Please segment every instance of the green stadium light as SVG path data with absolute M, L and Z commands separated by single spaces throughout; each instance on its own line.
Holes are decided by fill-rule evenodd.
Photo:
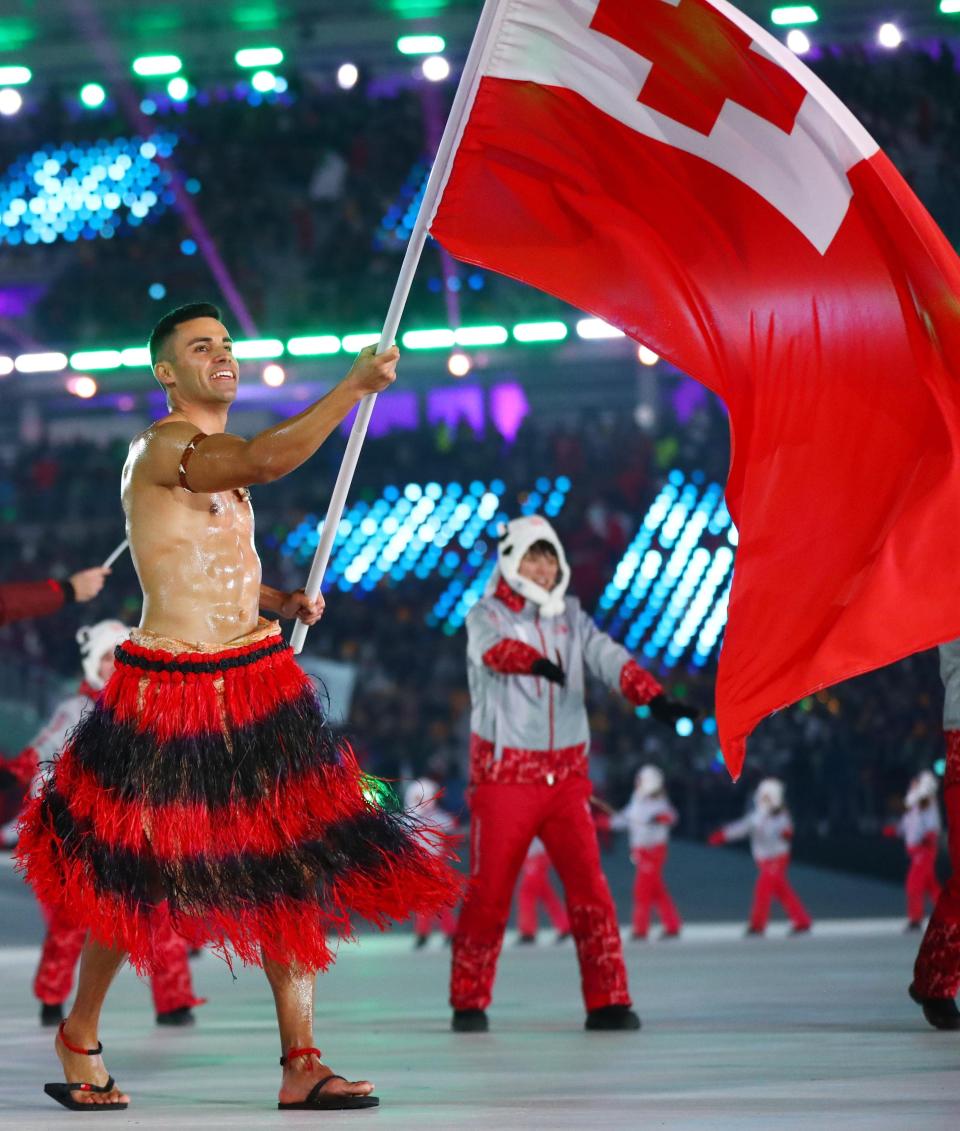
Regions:
M 123 364 L 121 351 L 106 348 L 105 350 L 85 351 L 76 352 L 71 355 L 69 360 L 71 368 L 76 371 L 89 370 L 105 370 L 118 368 Z
M 181 76 L 177 76 L 169 80 L 167 87 L 167 92 L 171 99 L 177 102 L 182 102 L 187 100 L 190 94 L 190 86 L 186 78 Z
M 433 55 L 442 53 L 446 45 L 444 38 L 438 35 L 406 35 L 399 38 L 396 45 L 399 52 L 405 55 Z
M 302 336 L 289 339 L 286 347 L 289 354 L 296 357 L 323 356 L 337 354 L 341 348 L 341 341 L 338 336 L 327 334 L 325 335 Z
M 0 87 L 24 85 L 30 82 L 32 77 L 32 72 L 28 67 L 17 65 L 10 65 L 6 66 L 0 66 Z
M 251 79 L 251 85 L 253 89 L 260 93 L 267 93 L 275 89 L 277 82 L 277 78 L 272 72 L 265 70 L 259 70 L 254 73 Z
M 87 83 L 79 90 L 79 100 L 86 108 L 95 109 L 103 105 L 106 100 L 106 92 L 103 86 L 97 83 Z
M 260 68 L 276 66 L 282 63 L 284 58 L 284 53 L 281 48 L 273 46 L 255 48 L 247 48 L 236 51 L 235 62 L 240 68 Z
M 779 7 L 772 9 L 770 15 L 771 22 L 776 25 L 790 27 L 818 22 L 819 17 L 817 11 L 809 5 L 794 5 Z
M 568 336 L 568 328 L 565 323 L 558 321 L 539 321 L 537 322 L 527 322 L 516 324 L 513 328 L 513 336 L 516 341 L 522 343 L 536 343 L 562 341 Z
M 177 74 L 182 68 L 181 59 L 175 55 L 153 55 L 138 57 L 133 61 L 132 68 L 135 74 L 141 77 L 157 77 Z
M 960 0 L 940 0 L 939 9 L 941 13 L 949 15 L 960 13 Z
M 380 338 L 380 332 L 360 332 L 346 335 L 342 338 L 342 351 L 352 354 L 356 353 L 370 345 L 378 345 Z
M 455 336 L 453 330 L 445 329 L 428 329 L 407 331 L 402 337 L 402 343 L 405 348 L 416 350 L 425 349 L 442 349 L 451 348 L 455 343 Z
M 239 360 L 272 359 L 282 356 L 284 352 L 283 342 L 277 339 L 240 339 L 233 342 L 233 356 Z
M 151 367 L 150 350 L 146 347 L 130 347 L 120 350 L 121 364 L 125 367 L 132 368 Z
M 483 326 L 462 327 L 455 331 L 455 345 L 465 348 L 487 346 L 498 346 L 506 343 L 509 336 L 506 327 L 499 325 L 487 325 Z

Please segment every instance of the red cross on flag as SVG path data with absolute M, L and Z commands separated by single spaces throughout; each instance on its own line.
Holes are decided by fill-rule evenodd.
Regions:
M 729 769 L 739 775 L 747 737 L 762 718 L 812 692 L 960 634 L 960 263 L 947 241 L 875 142 L 831 92 L 778 41 L 724 0 L 499 0 L 458 147 L 430 231 L 454 256 L 528 282 L 616 325 L 721 395 L 729 410 L 734 449 L 726 496 L 740 539 L 717 685 L 718 730 Z

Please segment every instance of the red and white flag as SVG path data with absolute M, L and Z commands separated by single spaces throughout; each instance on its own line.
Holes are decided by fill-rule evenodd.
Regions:
M 847 109 L 788 49 L 724 0 L 500 0 L 471 108 L 429 230 L 454 256 L 528 282 L 618 326 L 721 395 L 729 410 L 734 448 L 726 498 L 740 538 L 716 690 L 720 741 L 731 773 L 741 772 L 746 737 L 763 717 L 809 693 L 960 634 L 960 264 L 952 248 L 885 155 Z

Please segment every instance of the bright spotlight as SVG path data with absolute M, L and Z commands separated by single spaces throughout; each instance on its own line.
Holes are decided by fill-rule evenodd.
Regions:
M 167 92 L 171 99 L 178 102 L 184 101 L 188 98 L 190 90 L 188 80 L 180 75 L 171 79 L 167 85 Z
M 650 366 L 656 365 L 659 360 L 659 355 L 648 347 L 644 345 L 640 345 L 638 349 L 638 359 L 643 365 Z
M 262 371 L 262 379 L 264 384 L 274 388 L 282 386 L 286 379 L 286 373 L 282 366 L 275 364 L 267 364 Z
M 903 40 L 902 34 L 899 28 L 894 23 L 886 22 L 879 27 L 877 35 L 877 40 L 880 46 L 889 49 L 894 49 L 900 46 Z
M 274 90 L 276 86 L 276 76 L 270 71 L 263 70 L 255 72 L 251 79 L 251 85 L 256 92 L 263 93 L 267 93 Z
M 0 114 L 7 116 L 13 116 L 21 109 L 23 101 L 19 92 L 11 88 L 0 89 Z
M 14 363 L 13 359 L 7 356 L 0 356 L 0 377 L 5 377 L 12 373 L 14 369 Z
M 79 98 L 82 104 L 86 107 L 91 109 L 95 109 L 103 105 L 106 99 L 106 92 L 102 85 L 95 83 L 87 83 L 80 89 Z
M 450 74 L 450 66 L 447 60 L 443 56 L 437 55 L 427 57 L 423 62 L 422 67 L 423 76 L 428 80 L 434 82 L 441 82 L 448 78 Z
M 795 28 L 790 30 L 787 36 L 786 41 L 788 48 L 797 55 L 804 55 L 811 49 L 811 43 L 807 35 L 799 29 Z
M 72 394 L 83 399 L 89 399 L 96 395 L 98 388 L 97 383 L 91 376 L 74 376 L 69 379 L 67 383 L 67 390 Z
M 344 90 L 352 89 L 357 83 L 359 79 L 359 71 L 356 65 L 348 62 L 343 64 L 338 68 L 337 75 L 337 83 L 340 88 Z
M 451 354 L 448 360 L 448 369 L 451 375 L 456 378 L 460 378 L 464 377 L 471 371 L 472 367 L 471 359 L 464 353 L 458 351 Z

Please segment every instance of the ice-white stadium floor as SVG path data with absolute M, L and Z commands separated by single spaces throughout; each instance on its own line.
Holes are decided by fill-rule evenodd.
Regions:
M 320 981 L 317 1040 L 336 1070 L 374 1080 L 383 1105 L 376 1111 L 338 1114 L 282 1113 L 275 1109 L 278 1050 L 268 989 L 260 971 L 242 969 L 235 983 L 221 961 L 207 954 L 193 964 L 197 989 L 210 998 L 192 1031 L 156 1028 L 147 987 L 125 970 L 112 991 L 102 1031 L 110 1069 L 133 1098 L 129 1111 L 87 1117 L 113 1127 L 231 1129 L 376 1123 L 379 1128 L 632 1128 L 789 1131 L 796 1128 L 916 1131 L 956 1128 L 960 1099 L 960 1034 L 929 1030 L 905 992 L 917 939 L 901 934 L 902 920 L 820 921 L 812 936 L 788 940 L 781 925 L 766 938 L 743 940 L 737 925 L 694 925 L 679 943 L 626 944 L 633 992 L 645 1026 L 639 1034 L 584 1033 L 572 945 L 505 948 L 488 1035 L 452 1035 L 445 1003 L 449 953 L 436 942 L 420 953 L 410 949 L 410 935 L 364 936 L 359 945 L 342 948 L 338 965 Z M 0 950 L 0 1103 L 3 1126 L 22 1131 L 63 1126 L 72 1116 L 41 1093 L 43 1082 L 58 1079 L 50 1030 L 40 1029 L 29 987 L 37 952 L 32 946 Z

